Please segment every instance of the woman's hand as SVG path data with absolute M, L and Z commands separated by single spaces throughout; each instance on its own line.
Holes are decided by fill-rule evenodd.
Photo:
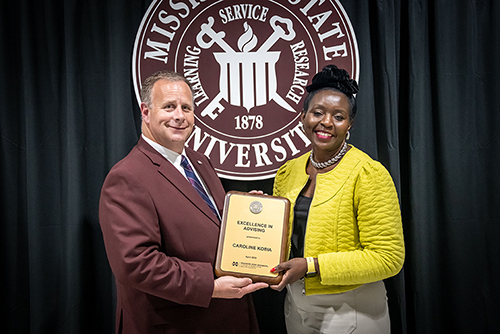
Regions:
M 280 291 L 288 284 L 292 284 L 304 276 L 307 271 L 307 263 L 305 258 L 295 258 L 280 264 L 270 271 L 275 273 L 280 272 L 284 272 L 281 282 L 277 285 L 271 285 L 270 287 L 275 290 Z

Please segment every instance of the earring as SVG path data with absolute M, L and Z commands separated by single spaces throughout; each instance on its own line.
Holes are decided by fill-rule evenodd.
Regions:
M 350 138 L 350 133 L 351 132 L 347 131 L 346 140 L 349 140 Z

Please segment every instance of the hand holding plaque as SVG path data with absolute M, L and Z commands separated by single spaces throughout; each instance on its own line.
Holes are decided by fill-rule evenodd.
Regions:
M 288 249 L 288 227 L 290 204 L 287 198 L 231 191 L 226 194 L 216 262 L 215 271 L 218 276 L 230 275 L 237 277 L 248 277 L 255 281 L 265 282 L 271 284 L 277 284 L 281 281 L 282 273 L 271 273 L 271 268 L 285 260 Z

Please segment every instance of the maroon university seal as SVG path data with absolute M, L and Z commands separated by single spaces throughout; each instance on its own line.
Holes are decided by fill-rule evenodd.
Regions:
M 195 113 L 195 128 L 186 145 L 208 156 L 220 177 L 241 180 L 251 180 L 272 178 L 280 166 L 286 161 L 308 151 L 311 145 L 301 130 L 300 115 L 303 99 L 306 94 L 305 87 L 322 67 L 328 64 L 334 64 L 347 70 L 353 78 L 359 79 L 359 58 L 356 38 L 348 17 L 339 1 L 317 0 L 251 0 L 244 2 L 227 0 L 215 1 L 187 0 L 157 0 L 152 3 L 145 15 L 137 34 L 133 54 L 133 81 L 138 102 L 142 81 L 153 72 L 166 69 L 181 73 L 192 83 L 194 91 Z

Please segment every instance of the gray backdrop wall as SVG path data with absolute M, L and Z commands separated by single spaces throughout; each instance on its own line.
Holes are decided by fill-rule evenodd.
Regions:
M 404 270 L 388 282 L 393 333 L 495 333 L 500 327 L 500 265 L 500 177 L 498 172 L 500 160 L 500 2 L 493 0 L 342 0 L 357 35 L 361 57 L 360 92 L 358 96 L 358 115 L 351 136 L 352 143 L 383 163 L 394 177 L 401 199 L 407 254 Z M 3 333 L 112 333 L 114 309 L 113 278 L 106 258 L 97 216 L 100 187 L 109 169 L 131 149 L 138 139 L 140 118 L 132 87 L 131 60 L 135 34 L 150 1 L 87 0 L 2 0 L 0 4 L 0 185 L 0 247 L 2 275 L 0 328 Z M 282 294 L 264 291 L 255 294 L 262 333 L 284 333 L 281 306 Z M 272 180 L 249 182 L 223 180 L 226 190 L 247 190 L 259 188 L 271 193 Z

